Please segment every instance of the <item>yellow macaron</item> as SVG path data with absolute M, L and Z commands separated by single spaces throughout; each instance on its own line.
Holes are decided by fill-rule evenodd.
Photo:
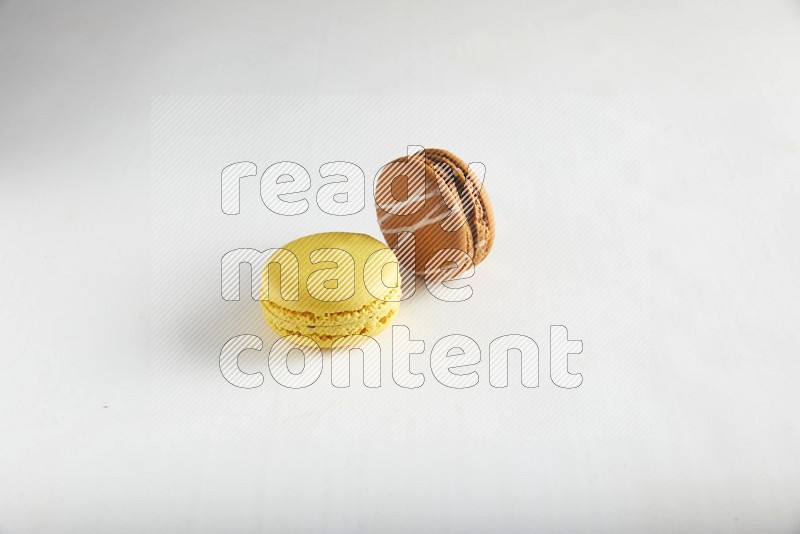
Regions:
M 385 244 L 365 234 L 338 232 L 329 232 L 307 236 L 288 243 L 273 253 L 264 268 L 261 279 L 261 301 L 263 314 L 268 325 L 281 336 L 299 335 L 307 338 L 294 337 L 292 341 L 309 344 L 309 339 L 322 347 L 329 347 L 336 339 L 355 334 L 373 336 L 388 326 L 398 311 L 401 295 L 401 280 L 396 256 Z M 357 337 L 339 343 L 348 344 L 358 342 Z

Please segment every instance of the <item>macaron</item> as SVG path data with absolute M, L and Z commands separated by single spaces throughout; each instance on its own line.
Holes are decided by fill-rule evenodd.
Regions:
M 329 232 L 310 235 L 293 241 L 276 250 L 270 257 L 262 272 L 260 293 L 263 316 L 270 327 L 281 336 L 295 336 L 292 340 L 298 343 L 309 345 L 313 342 L 322 347 L 329 347 L 336 339 L 355 334 L 371 336 L 386 328 L 398 313 L 401 296 L 401 283 L 397 257 L 385 244 L 365 234 L 338 232 Z M 353 338 L 352 343 L 358 342 L 358 338 Z
M 382 169 L 375 182 L 376 211 L 381 230 L 388 244 L 394 248 L 405 273 L 412 272 L 427 279 L 453 279 L 484 260 L 492 249 L 495 233 L 494 215 L 487 191 L 476 172 L 461 159 L 449 151 L 441 149 L 425 149 L 412 155 L 395 159 Z M 400 242 L 400 235 L 410 232 L 414 237 L 414 247 Z M 465 262 L 465 254 L 471 261 Z

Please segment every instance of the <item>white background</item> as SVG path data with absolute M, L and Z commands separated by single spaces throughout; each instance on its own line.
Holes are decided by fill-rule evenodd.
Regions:
M 800 526 L 800 431 L 797 414 L 800 299 L 797 202 L 800 198 L 800 5 L 790 2 L 569 2 L 554 3 L 225 4 L 0 3 L 0 229 L 4 286 L 0 320 L 4 362 L 0 384 L 0 531 L 334 531 L 796 531 Z M 247 158 L 263 169 L 283 158 L 304 164 L 313 175 L 326 160 L 345 159 L 361 165 L 369 177 L 408 143 L 442 146 L 484 164 L 499 224 L 495 249 L 470 282 L 476 293 L 467 304 L 441 304 L 423 293 L 404 305 L 397 320 L 426 342 L 426 354 L 415 362 L 427 379 L 419 390 L 405 390 L 392 383 L 387 349 L 381 389 L 331 387 L 328 363 L 318 384 L 301 391 L 284 390 L 268 377 L 265 355 L 249 355 L 242 364 L 267 374 L 263 387 L 245 392 L 226 384 L 215 365 L 220 346 L 232 335 L 249 332 L 270 340 L 254 302 L 224 303 L 218 298 L 218 259 L 229 248 L 277 246 L 304 233 L 343 229 L 380 235 L 371 210 L 340 220 L 315 208 L 291 221 L 269 214 L 257 197 L 257 181 L 243 183 L 242 215 L 228 218 L 219 212 L 219 170 Z M 487 344 L 504 333 L 524 333 L 536 339 L 543 354 L 539 389 L 489 387 Z M 439 385 L 425 366 L 433 342 L 451 332 L 469 334 L 484 350 L 478 387 L 457 392 Z M 576 390 L 560 390 L 547 380 L 548 325 L 565 324 L 585 348 L 570 364 L 585 377 Z M 274 97 L 155 98 L 174 94 L 276 95 L 305 106 L 276 106 Z

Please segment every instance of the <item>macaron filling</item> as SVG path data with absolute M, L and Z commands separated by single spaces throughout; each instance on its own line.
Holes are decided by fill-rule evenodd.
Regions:
M 428 159 L 434 163 L 435 167 L 446 173 L 445 182 L 454 186 L 460 200 L 471 235 L 472 253 L 473 260 L 477 263 L 485 256 L 484 248 L 487 244 L 488 226 L 487 213 L 483 205 L 477 188 L 476 179 L 468 165 L 446 152 L 435 149 L 428 149 L 425 154 Z
M 319 344 L 324 345 L 329 345 L 337 338 L 354 334 L 371 335 L 387 327 L 399 308 L 400 287 L 389 290 L 385 300 L 377 299 L 357 310 L 318 314 L 308 311 L 295 311 L 287 309 L 271 301 L 262 301 L 262 307 L 265 319 L 280 335 L 301 335 L 309 337 Z

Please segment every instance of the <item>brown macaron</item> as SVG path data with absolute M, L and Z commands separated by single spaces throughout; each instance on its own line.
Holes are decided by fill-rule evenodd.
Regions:
M 470 262 L 464 260 L 465 253 L 476 266 L 488 255 L 494 240 L 495 227 L 492 207 L 486 190 L 477 174 L 462 160 L 450 152 L 442 149 L 424 149 L 410 156 L 395 159 L 383 168 L 376 179 L 375 188 L 376 209 L 381 230 L 389 246 L 394 249 L 404 271 L 412 271 L 431 280 L 456 278 L 470 267 Z M 414 234 L 414 247 L 407 241 L 400 242 L 400 236 L 407 232 Z

